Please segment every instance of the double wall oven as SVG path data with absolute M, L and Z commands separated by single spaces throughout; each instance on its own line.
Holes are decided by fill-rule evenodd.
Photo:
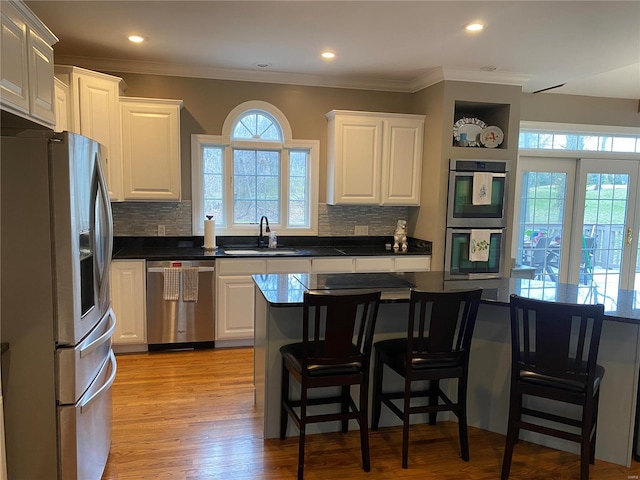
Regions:
M 505 270 L 506 213 L 509 176 L 509 163 L 505 161 L 492 160 L 451 159 L 450 164 L 447 209 L 447 223 L 445 243 L 445 279 L 454 280 L 496 278 L 504 276 Z M 471 253 L 478 237 L 482 239 L 486 253 L 482 259 L 476 259 Z M 484 182 L 481 192 L 484 197 L 479 199 L 477 182 Z

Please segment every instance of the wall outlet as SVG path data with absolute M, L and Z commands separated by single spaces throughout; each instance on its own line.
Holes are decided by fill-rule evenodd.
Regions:
M 159 224 L 157 227 L 157 235 L 160 236 L 165 236 L 166 234 L 165 225 Z
M 368 235 L 368 226 L 355 226 L 354 233 L 354 235 Z

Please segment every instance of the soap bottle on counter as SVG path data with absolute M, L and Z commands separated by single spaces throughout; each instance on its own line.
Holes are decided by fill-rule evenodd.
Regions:
M 269 239 L 268 246 L 270 248 L 276 248 L 277 246 L 277 236 L 275 231 L 271 231 L 269 235 Z

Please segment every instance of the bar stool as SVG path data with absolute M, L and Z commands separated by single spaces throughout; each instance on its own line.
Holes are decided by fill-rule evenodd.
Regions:
M 521 429 L 535 432 L 579 443 L 581 447 L 580 460 L 580 480 L 589 480 L 589 463 L 594 463 L 600 385 L 604 374 L 604 368 L 596 364 L 604 312 L 604 305 L 581 305 L 539 301 L 512 295 L 510 299 L 512 350 L 512 367 L 508 426 L 501 478 L 507 480 L 509 476 L 513 451 Z M 523 405 L 524 395 L 528 397 L 536 397 L 581 406 L 582 415 L 580 419 L 558 414 L 556 409 L 532 403 Z M 523 420 L 523 416 L 541 419 L 546 422 Z M 568 431 L 564 426 L 578 427 L 579 433 Z
M 466 412 L 466 394 L 470 346 L 482 290 L 478 289 L 467 291 L 437 292 L 411 291 L 407 337 L 380 341 L 375 343 L 375 362 L 374 366 L 372 430 L 378 430 L 382 402 L 403 421 L 402 467 L 407 468 L 408 462 L 409 424 L 411 414 L 429 413 L 429 424 L 435 425 L 438 411 L 452 411 L 458 418 L 461 455 L 466 462 L 469 458 Z M 385 364 L 404 379 L 404 392 L 383 392 L 383 372 Z M 453 402 L 440 387 L 440 380 L 457 379 L 457 401 Z M 412 390 L 412 382 L 429 380 L 428 389 Z M 427 398 L 427 405 L 412 405 L 411 399 Z M 402 410 L 395 403 L 398 399 L 404 401 Z
M 305 292 L 303 303 L 303 341 L 281 347 L 282 363 L 280 438 L 284 440 L 290 415 L 299 431 L 298 480 L 303 480 L 305 436 L 306 424 L 340 420 L 343 434 L 347 432 L 349 419 L 357 420 L 360 430 L 363 471 L 369 472 L 370 468 L 368 429 L 368 399 L 370 359 L 375 325 L 381 292 L 354 292 L 349 293 L 337 293 Z M 340 387 L 340 395 L 318 398 L 309 398 L 308 390 L 321 387 Z M 340 404 L 340 413 L 308 414 L 308 406 Z M 301 393 L 300 400 L 289 399 L 289 379 L 291 375 L 300 385 Z M 352 385 L 359 385 L 359 407 L 355 404 L 350 391 Z

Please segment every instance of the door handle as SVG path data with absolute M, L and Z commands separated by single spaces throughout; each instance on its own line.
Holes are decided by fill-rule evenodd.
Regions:
M 626 233 L 625 240 L 626 246 L 631 246 L 633 238 L 632 228 L 628 227 Z

